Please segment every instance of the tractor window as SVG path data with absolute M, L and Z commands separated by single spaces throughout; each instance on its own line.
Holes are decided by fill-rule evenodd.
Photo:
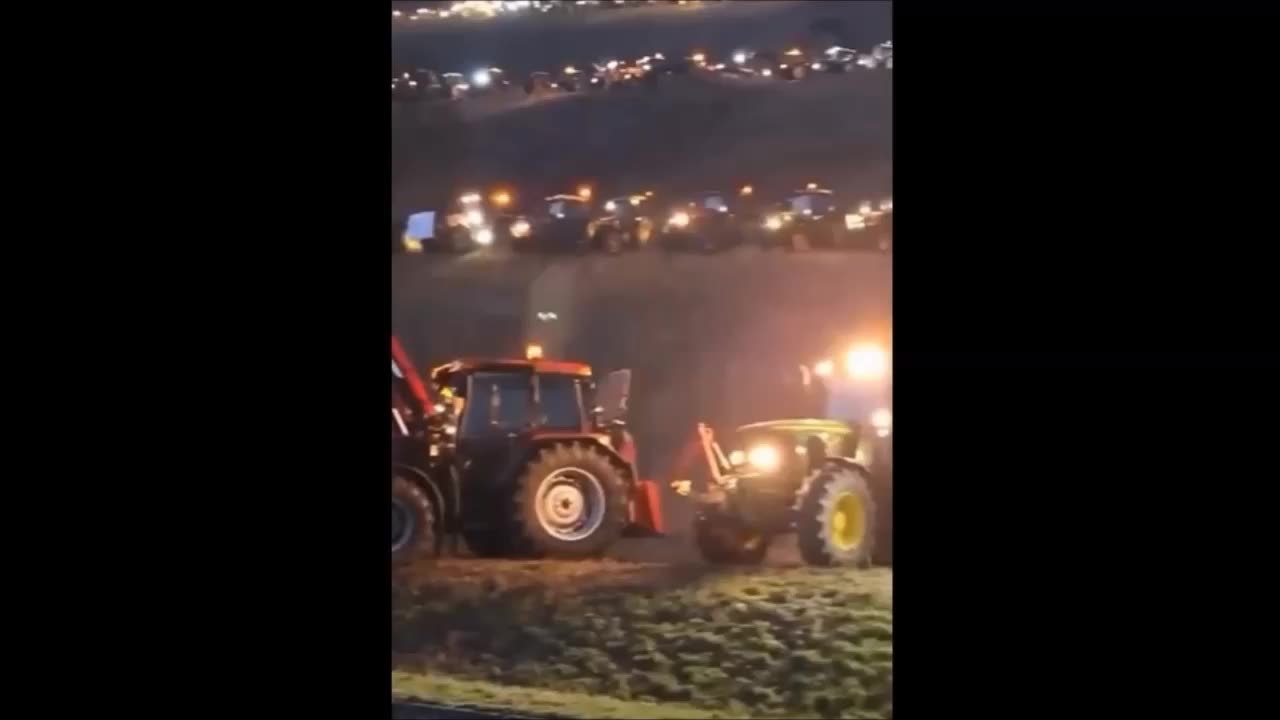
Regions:
M 471 385 L 461 425 L 461 435 L 471 437 L 485 435 L 495 431 L 510 432 L 522 430 L 529 425 L 532 391 L 529 375 L 505 373 L 478 373 L 471 377 Z
M 582 406 L 579 385 L 576 379 L 567 375 L 539 375 L 540 424 L 543 428 L 559 430 L 579 430 L 582 425 Z

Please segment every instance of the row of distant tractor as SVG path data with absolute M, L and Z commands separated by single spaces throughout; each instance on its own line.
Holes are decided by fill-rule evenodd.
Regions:
M 663 76 L 699 73 L 756 81 L 799 81 L 814 73 L 849 73 L 859 69 L 893 69 L 892 41 L 886 41 L 865 52 L 839 46 L 818 50 L 795 46 L 782 50 L 739 48 L 723 58 L 713 58 L 706 51 L 696 50 L 672 56 L 659 52 L 633 59 L 611 58 L 567 62 L 555 70 L 536 70 L 523 75 L 515 71 L 487 64 L 480 64 L 466 72 L 445 72 L 419 67 L 401 69 L 391 81 L 392 99 L 397 101 L 452 100 L 511 92 L 521 89 L 528 95 L 598 91 L 644 86 L 656 88 Z
M 654 245 L 670 251 L 717 252 L 746 244 L 799 251 L 819 247 L 887 252 L 892 248 L 893 201 L 889 195 L 847 203 L 831 190 L 812 182 L 778 199 L 758 198 L 752 185 L 743 185 L 734 192 L 711 191 L 665 200 L 648 190 L 595 199 L 590 185 L 579 186 L 574 193 L 556 194 L 532 203 L 519 203 L 510 188 L 497 187 L 486 193 L 467 190 L 443 208 L 410 214 L 393 249 L 416 253 L 426 250 L 461 252 L 501 245 L 518 252 L 603 252 L 614 254 Z
M 658 481 L 643 476 L 637 465 L 637 443 L 627 428 L 631 370 L 614 370 L 598 385 L 588 364 L 543 358 L 541 345 L 529 344 L 523 358 L 456 359 L 420 375 L 397 339 L 392 336 L 392 557 L 395 564 L 417 561 L 456 549 L 461 538 L 474 556 L 493 558 L 544 558 L 574 560 L 601 556 L 620 538 L 665 536 Z M 700 422 L 675 460 L 668 483 L 680 500 L 694 502 L 694 538 L 704 560 L 714 564 L 760 564 L 774 536 L 795 532 L 802 557 L 812 565 L 860 565 L 891 562 L 890 523 L 892 458 L 891 369 L 885 342 L 857 343 L 835 358 L 800 365 L 803 416 L 768 420 L 741 426 L 718 442 L 712 429 Z M 702 463 L 706 473 L 693 472 Z

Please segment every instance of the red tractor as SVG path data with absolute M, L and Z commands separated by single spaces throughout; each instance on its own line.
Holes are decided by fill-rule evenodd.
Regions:
M 611 372 L 598 389 L 588 364 L 540 359 L 460 359 L 432 369 L 429 385 L 418 375 L 398 341 L 392 337 L 392 557 L 397 562 L 442 551 L 444 537 L 463 538 L 473 554 L 484 557 L 543 557 L 573 559 L 601 556 L 620 536 L 661 536 L 662 524 L 656 483 L 640 478 L 635 461 L 635 445 L 624 420 L 630 381 L 630 370 Z

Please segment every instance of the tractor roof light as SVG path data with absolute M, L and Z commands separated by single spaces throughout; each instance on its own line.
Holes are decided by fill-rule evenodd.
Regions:
M 592 196 L 592 189 L 589 185 L 580 185 L 577 189 L 577 195 L 581 198 L 585 200 L 589 200 Z
M 543 347 L 539 344 L 528 344 L 525 349 L 525 356 L 527 360 L 538 360 L 543 358 Z

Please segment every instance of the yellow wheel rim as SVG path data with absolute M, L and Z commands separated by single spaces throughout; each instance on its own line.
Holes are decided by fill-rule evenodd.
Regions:
M 844 492 L 835 499 L 829 521 L 828 534 L 836 549 L 847 550 L 855 548 L 862 542 L 866 526 L 865 508 L 860 496 L 851 492 Z

